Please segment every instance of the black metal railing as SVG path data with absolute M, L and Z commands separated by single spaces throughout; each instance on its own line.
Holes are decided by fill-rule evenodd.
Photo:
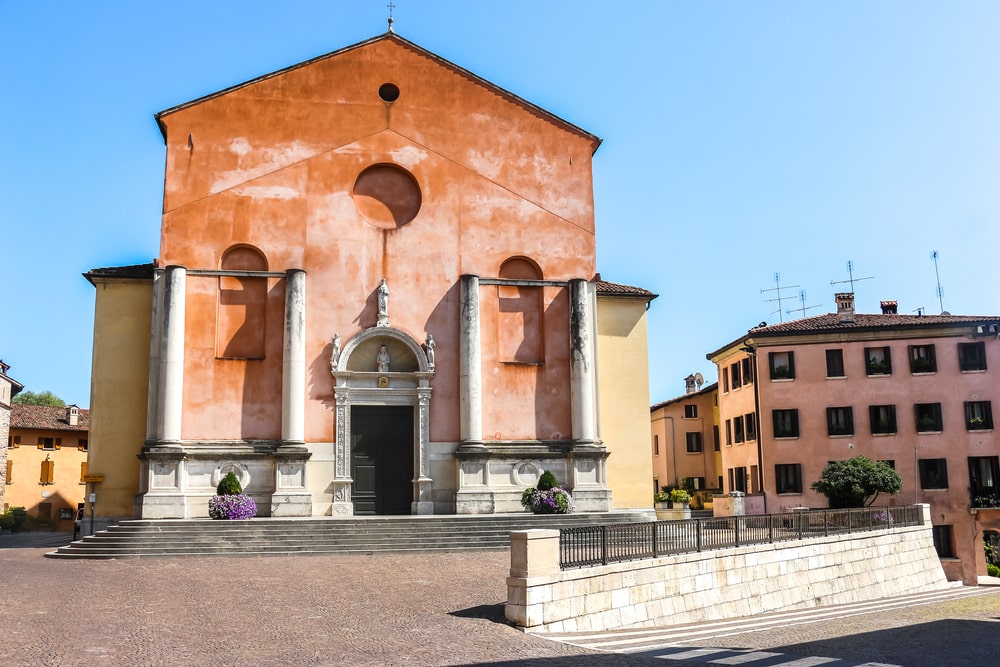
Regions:
M 713 550 L 802 539 L 811 537 L 858 533 L 902 527 L 922 525 L 922 508 L 918 506 L 903 506 L 829 510 L 802 510 L 779 514 L 751 515 L 580 527 L 560 529 L 560 567 L 564 569 L 651 558 L 667 555 Z

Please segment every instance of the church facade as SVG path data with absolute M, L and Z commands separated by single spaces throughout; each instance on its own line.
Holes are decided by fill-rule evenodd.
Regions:
M 173 108 L 156 115 L 167 149 L 160 256 L 150 265 L 91 270 L 86 276 L 97 288 L 89 470 L 105 474 L 94 511 L 102 517 L 177 518 L 207 516 L 207 502 L 222 475 L 234 471 L 264 516 L 339 516 L 356 515 L 520 512 L 520 494 L 548 469 L 572 492 L 579 512 L 649 507 L 648 382 L 645 311 L 654 293 L 603 281 L 597 273 L 591 160 L 601 140 L 391 32 Z

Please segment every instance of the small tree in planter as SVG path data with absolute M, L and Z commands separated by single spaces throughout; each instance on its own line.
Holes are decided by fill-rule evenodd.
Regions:
M 574 509 L 574 503 L 569 493 L 559 487 L 556 477 L 550 471 L 544 471 L 540 477 L 536 487 L 525 489 L 522 495 L 521 505 L 536 514 L 563 514 L 572 513 Z
M 255 503 L 251 497 L 242 493 L 242 486 L 233 472 L 229 472 L 220 482 L 217 488 L 217 494 L 209 500 L 209 516 L 214 519 L 244 520 L 252 518 L 256 515 L 257 509 Z
M 671 491 L 669 495 L 669 502 L 673 505 L 681 506 L 682 507 L 686 506 L 690 503 L 691 495 L 684 489 L 677 488 Z

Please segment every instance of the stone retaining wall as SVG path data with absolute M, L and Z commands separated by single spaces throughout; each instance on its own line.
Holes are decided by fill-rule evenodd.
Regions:
M 511 562 L 506 609 L 507 619 L 529 631 L 568 632 L 675 624 L 749 616 L 760 613 L 854 602 L 950 587 L 933 546 L 929 505 L 923 504 L 924 525 L 858 534 L 811 538 L 796 541 L 687 554 L 563 571 L 559 570 L 559 531 L 535 530 L 511 532 Z

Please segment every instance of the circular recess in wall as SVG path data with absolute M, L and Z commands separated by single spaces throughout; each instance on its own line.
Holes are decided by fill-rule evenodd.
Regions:
M 536 485 L 541 475 L 539 467 L 534 462 L 518 462 L 512 468 L 512 484 L 526 487 L 532 487 Z
M 386 102 L 393 102 L 397 100 L 400 94 L 400 90 L 395 84 L 389 83 L 384 83 L 379 87 L 378 94 L 381 99 Z
M 415 178 L 406 170 L 394 164 L 377 164 L 367 168 L 357 177 L 353 190 L 353 198 L 357 209 L 366 222 L 381 229 L 399 228 L 410 222 L 420 210 L 422 199 L 420 188 Z

